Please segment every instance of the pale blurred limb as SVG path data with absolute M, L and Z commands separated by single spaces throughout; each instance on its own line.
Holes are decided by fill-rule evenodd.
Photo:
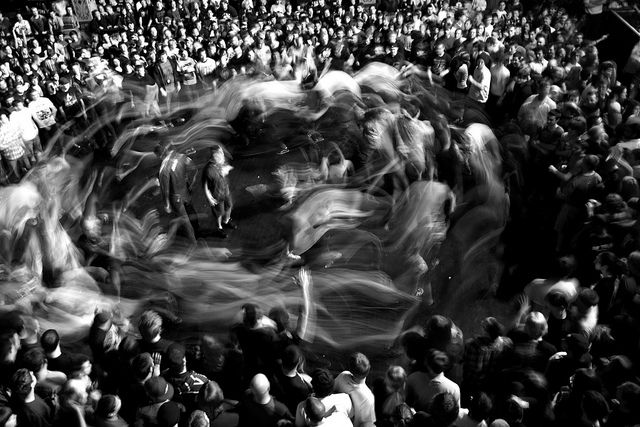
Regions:
M 313 284 L 310 271 L 303 267 L 299 271 L 295 280 L 302 290 L 303 304 L 300 310 L 298 317 L 296 329 L 296 334 L 303 340 L 310 342 L 313 340 L 315 325 L 315 310 L 311 300 L 311 293 Z

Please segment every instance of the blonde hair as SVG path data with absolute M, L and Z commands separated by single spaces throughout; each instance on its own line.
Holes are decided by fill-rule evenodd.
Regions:
M 541 338 L 546 334 L 548 330 L 548 326 L 547 321 L 543 314 L 539 312 L 532 312 L 527 315 L 525 321 L 524 330 L 531 338 L 536 340 Z

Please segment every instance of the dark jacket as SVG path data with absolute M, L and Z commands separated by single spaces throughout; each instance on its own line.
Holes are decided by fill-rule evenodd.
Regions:
M 150 69 L 150 72 L 157 83 L 158 87 L 166 90 L 167 86 L 174 85 L 179 81 L 179 76 L 177 72 L 177 66 L 176 62 L 172 58 L 168 58 L 167 62 L 168 61 L 171 65 L 173 71 L 172 75 L 166 75 L 162 68 L 159 61 L 156 61 Z
M 169 201 L 172 203 L 190 203 L 191 199 L 191 191 L 197 171 L 191 159 L 185 155 L 174 151 L 167 156 L 163 161 L 159 173 L 160 187 L 164 202 Z

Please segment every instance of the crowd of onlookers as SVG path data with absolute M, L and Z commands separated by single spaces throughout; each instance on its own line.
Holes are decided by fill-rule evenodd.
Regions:
M 88 339 L 90 354 L 70 353 L 55 330 L 42 331 L 34 317 L 14 312 L 3 315 L 0 333 L 0 426 L 192 426 L 461 426 L 640 426 L 640 236 L 637 219 L 640 214 L 640 43 L 634 48 L 626 65 L 599 60 L 603 7 L 623 6 L 625 2 L 600 0 L 531 2 L 484 0 L 457 2 L 441 0 L 384 1 L 365 6 L 356 0 L 311 2 L 200 0 L 99 0 L 91 21 L 82 29 L 70 6 L 64 15 L 34 8 L 11 19 L 0 16 L 0 180 L 5 184 L 19 180 L 40 158 L 51 142 L 80 137 L 98 119 L 105 123 L 90 141 L 77 138 L 76 144 L 105 145 L 118 131 L 118 118 L 103 119 L 114 108 L 170 125 L 176 102 L 191 102 L 237 75 L 295 80 L 309 88 L 327 69 L 354 71 L 373 61 L 388 63 L 406 75 L 416 75 L 449 89 L 453 99 L 465 99 L 488 114 L 505 149 L 505 180 L 511 203 L 511 219 L 503 237 L 507 246 L 504 292 L 518 292 L 516 280 L 529 282 L 518 301 L 519 318 L 512 324 L 503 324 L 491 316 L 482 322 L 483 334 L 465 339 L 449 318 L 432 316 L 419 332 L 405 332 L 397 341 L 400 356 L 381 376 L 373 378 L 367 356 L 357 352 L 340 365 L 305 370 L 305 342 L 288 324 L 288 313 L 276 309 L 264 316 L 258 306 L 246 305 L 242 322 L 231 327 L 228 342 L 206 335 L 189 347 L 163 338 L 163 319 L 156 311 L 144 311 L 135 330 L 109 312 L 97 312 Z M 555 268 L 539 264 L 555 257 Z

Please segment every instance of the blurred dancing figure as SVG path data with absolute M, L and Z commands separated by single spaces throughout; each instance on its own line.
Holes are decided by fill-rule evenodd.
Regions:
M 193 184 L 194 186 L 197 171 L 191 159 L 187 156 L 169 148 L 164 148 L 157 146 L 155 150 L 156 155 L 163 158 L 159 173 L 159 178 L 160 188 L 163 199 L 165 212 L 169 214 L 173 213 L 183 223 L 189 238 L 194 244 L 196 241 L 196 230 L 198 230 L 197 214 L 191 203 Z
M 219 237 L 226 238 L 227 236 L 223 228 L 233 229 L 237 228 L 230 218 L 233 205 L 230 189 L 229 190 L 228 174 L 234 168 L 226 162 L 224 151 L 217 145 L 211 148 L 211 155 L 203 173 L 202 179 L 205 195 L 211 207 L 212 212 L 216 220 L 217 229 L 216 232 Z

